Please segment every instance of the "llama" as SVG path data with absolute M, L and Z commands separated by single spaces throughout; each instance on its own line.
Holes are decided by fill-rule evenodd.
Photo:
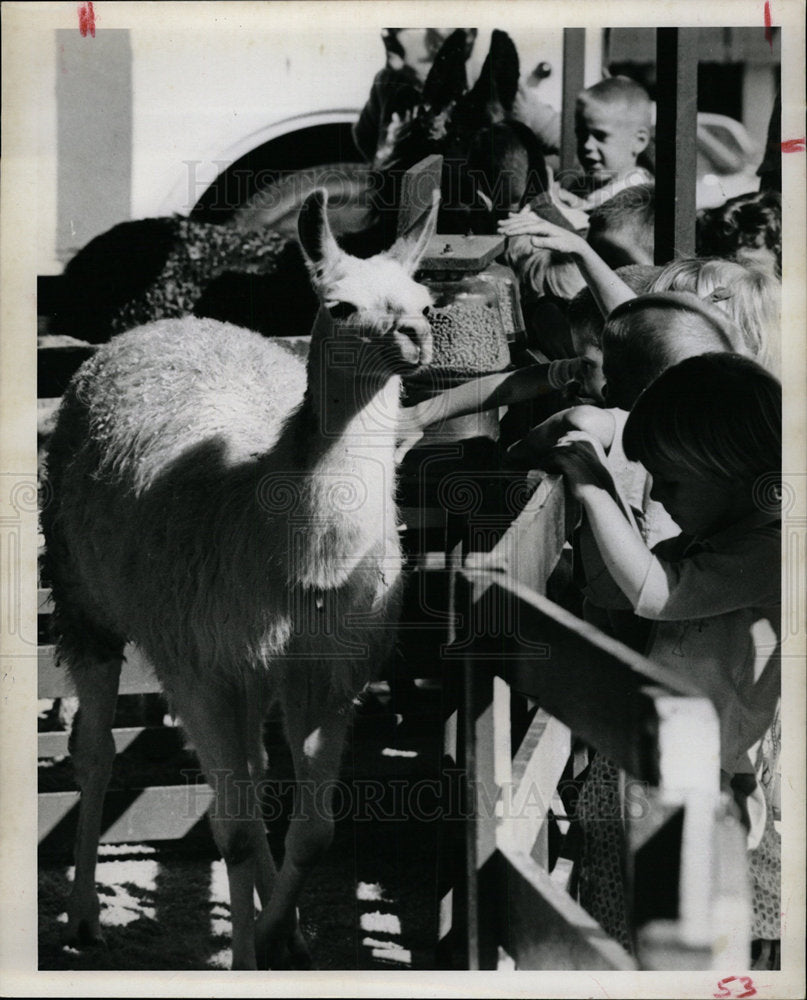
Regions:
M 398 113 L 392 99 L 385 112 L 395 115 L 384 142 L 378 149 L 373 163 L 376 173 L 373 200 L 377 223 L 369 228 L 374 239 L 384 239 L 384 234 L 395 230 L 403 172 L 430 154 L 443 155 L 442 190 L 444 195 L 439 222 L 440 233 L 495 232 L 495 207 L 484 190 L 480 201 L 480 180 L 498 193 L 498 176 L 501 172 L 523 174 L 519 182 L 526 201 L 546 188 L 545 168 L 539 142 L 528 127 L 512 119 L 521 68 L 516 48 L 506 31 L 493 30 L 490 47 L 475 85 L 468 91 L 466 72 L 468 38 L 466 29 L 457 29 L 448 37 L 435 58 L 416 106 L 411 108 L 411 95 L 404 93 L 405 106 Z
M 283 343 L 212 319 L 167 319 L 120 335 L 102 347 L 76 374 L 64 398 L 48 456 L 48 495 L 41 519 L 47 544 L 43 571 L 52 584 L 59 652 L 76 686 L 80 707 L 70 745 L 82 798 L 75 853 L 76 875 L 68 906 L 68 938 L 88 944 L 102 937 L 94 878 L 102 803 L 114 756 L 111 730 L 124 642 L 133 640 L 147 655 L 199 756 L 215 795 L 210 817 L 215 840 L 226 862 L 232 908 L 234 969 L 305 967 L 308 951 L 297 924 L 296 901 L 307 874 L 333 838 L 332 795 L 353 700 L 391 648 L 401 598 L 401 558 L 394 497 L 394 450 L 401 375 L 430 360 L 429 292 L 411 277 L 435 227 L 438 202 L 386 253 L 364 261 L 348 256 L 335 243 L 327 218 L 327 193 L 318 189 L 304 201 L 297 227 L 320 303 L 307 368 Z M 280 702 L 300 793 L 279 872 L 273 864 L 257 802 L 257 785 L 265 762 L 260 728 L 267 709 L 275 699 Z M 254 889 L 263 908 L 255 914 Z

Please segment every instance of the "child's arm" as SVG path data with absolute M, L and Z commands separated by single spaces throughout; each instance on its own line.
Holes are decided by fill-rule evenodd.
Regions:
M 508 453 L 515 460 L 528 462 L 543 454 L 555 446 L 561 438 L 573 431 L 582 431 L 596 438 L 605 452 L 610 448 L 615 434 L 615 421 L 610 411 L 585 404 L 569 408 L 554 414 L 531 430 L 524 438 L 510 446 Z
M 593 295 L 604 317 L 619 304 L 635 297 L 635 293 L 605 262 L 581 236 L 541 218 L 526 208 L 499 223 L 499 232 L 509 237 L 529 235 L 533 246 L 537 249 L 553 250 L 572 256 Z
M 638 532 L 635 519 L 629 504 L 620 491 L 606 466 L 605 451 L 611 447 L 616 431 L 616 422 L 611 411 L 588 405 L 579 405 L 553 415 L 535 428 L 523 439 L 510 446 L 507 453 L 515 462 L 522 463 L 532 468 L 542 467 L 552 471 L 565 471 L 555 459 L 558 453 L 551 450 L 564 439 L 569 440 L 579 436 L 594 446 L 600 468 L 598 472 L 602 484 L 632 528 Z
M 581 431 L 574 431 L 560 439 L 546 466 L 563 474 L 574 497 L 583 505 L 604 563 L 612 578 L 635 607 L 654 557 L 643 541 L 632 521 L 628 519 L 610 474 L 604 464 L 604 457 L 597 439 Z
M 399 413 L 398 436 L 404 441 L 407 451 L 420 438 L 426 427 L 439 421 L 526 401 L 559 388 L 562 383 L 582 379 L 593 362 L 585 358 L 577 358 L 541 365 L 532 365 L 512 371 L 492 374 L 471 380 L 412 406 L 402 408 Z
M 675 562 L 660 558 L 649 550 L 638 533 L 626 522 L 613 489 L 613 483 L 598 454 L 596 440 L 581 432 L 572 432 L 561 439 L 551 455 L 552 468 L 563 473 L 574 496 L 582 503 L 606 568 L 641 617 L 656 620 L 678 621 L 714 616 L 742 608 L 777 606 L 780 602 L 780 531 L 775 525 L 765 525 L 737 538 L 732 546 L 720 551 L 706 550 Z

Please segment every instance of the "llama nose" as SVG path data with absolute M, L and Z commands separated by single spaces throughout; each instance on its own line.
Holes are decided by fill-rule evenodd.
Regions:
M 424 365 L 430 363 L 432 356 L 432 342 L 431 327 L 427 320 L 418 317 L 404 320 L 397 324 L 396 333 L 408 339 L 419 349 L 419 364 Z

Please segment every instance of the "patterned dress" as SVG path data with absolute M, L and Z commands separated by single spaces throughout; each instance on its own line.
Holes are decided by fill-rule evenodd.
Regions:
M 578 865 L 577 896 L 579 904 L 600 924 L 602 928 L 632 955 L 633 948 L 628 918 L 626 894 L 626 840 L 622 809 L 622 789 L 619 769 L 601 754 L 596 754 L 592 762 L 577 803 L 577 816 L 581 831 L 581 847 Z
M 781 748 L 781 730 L 780 709 L 778 708 L 772 725 L 761 741 L 756 758 L 756 776 L 764 796 L 766 808 L 765 828 L 760 843 L 749 852 L 749 863 L 753 889 L 753 905 L 752 938 L 773 941 L 780 939 L 781 893 L 781 838 L 773 823 L 778 816 L 779 759 Z

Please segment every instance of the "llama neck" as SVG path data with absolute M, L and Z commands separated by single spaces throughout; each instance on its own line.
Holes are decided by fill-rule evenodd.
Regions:
M 340 369 L 339 354 L 328 356 L 332 345 L 313 336 L 307 390 L 303 404 L 287 427 L 287 468 L 296 479 L 295 504 L 291 517 L 305 527 L 296 544 L 294 566 L 289 566 L 290 582 L 325 589 L 341 585 L 363 560 L 372 555 L 376 560 L 397 534 L 394 451 L 400 392 L 400 378 L 360 375 L 348 352 L 342 359 L 344 370 Z
M 309 455 L 316 461 L 343 463 L 347 456 L 372 456 L 377 463 L 388 452 L 391 457 L 395 447 L 401 386 L 399 377 L 387 375 L 369 344 L 350 339 L 342 340 L 328 336 L 330 320 L 321 308 L 314 325 L 308 364 L 308 375 L 303 418 L 309 420 L 307 448 L 319 452 L 319 456 Z

